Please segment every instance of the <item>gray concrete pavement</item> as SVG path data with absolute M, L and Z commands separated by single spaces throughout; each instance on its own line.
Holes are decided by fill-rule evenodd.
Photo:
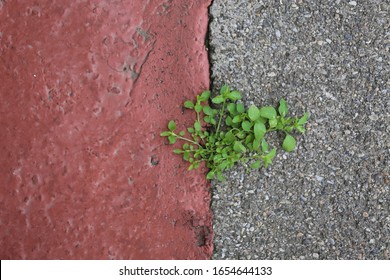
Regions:
M 311 115 L 306 135 L 298 137 L 298 149 L 289 155 L 279 149 L 273 166 L 246 174 L 242 165 L 230 171 L 226 183 L 213 182 L 213 202 L 215 241 L 214 259 L 390 259 L 390 114 L 390 65 L 390 1 L 286 1 L 214 0 L 211 7 L 210 44 L 213 86 L 216 91 L 224 82 L 243 93 L 245 106 L 276 104 L 281 97 L 286 98 L 292 115 L 309 111 Z M 276 145 L 283 140 L 275 134 L 270 142 Z

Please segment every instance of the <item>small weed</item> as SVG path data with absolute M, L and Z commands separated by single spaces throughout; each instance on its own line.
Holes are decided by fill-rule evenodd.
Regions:
M 209 107 L 210 91 L 205 91 L 196 97 L 196 102 L 188 101 L 184 102 L 184 108 L 196 111 L 196 119 L 193 126 L 184 131 L 176 132 L 176 123 L 172 119 L 168 124 L 168 130 L 161 133 L 162 137 L 167 137 L 170 144 L 175 144 L 177 140 L 183 141 L 182 148 L 172 151 L 176 154 L 182 155 L 183 159 L 189 162 L 189 170 L 198 168 L 203 160 L 209 169 L 206 179 L 213 179 L 224 180 L 223 172 L 231 168 L 238 162 L 249 164 L 251 168 L 257 169 L 263 166 L 267 168 L 271 163 L 276 154 L 276 148 L 270 148 L 265 138 L 266 134 L 273 131 L 280 131 L 284 133 L 284 138 L 282 146 L 285 151 L 290 152 L 294 150 L 296 145 L 296 140 L 291 134 L 294 130 L 300 133 L 306 132 L 304 126 L 309 116 L 307 112 L 301 117 L 286 117 L 288 110 L 288 106 L 285 100 L 281 98 L 278 109 L 271 106 L 259 107 L 252 105 L 246 110 L 242 103 L 237 103 L 242 97 L 239 91 L 230 91 L 229 86 L 225 85 L 221 89 L 219 95 L 210 100 L 214 107 Z M 215 110 L 214 105 L 220 108 Z

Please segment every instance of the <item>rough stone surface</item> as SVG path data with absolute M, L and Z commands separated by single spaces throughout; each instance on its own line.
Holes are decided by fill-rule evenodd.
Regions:
M 209 210 L 210 194 L 203 172 L 187 172 L 179 157 L 172 157 L 172 148 L 164 145 L 159 133 L 165 129 L 169 119 L 174 118 L 189 121 L 192 116 L 182 113 L 181 103 L 209 87 L 209 68 L 204 41 L 207 28 L 207 8 L 211 1 L 158 0 L 152 1 L 46 1 L 0 1 L 0 151 L 0 259 L 208 259 L 212 251 L 211 215 Z
M 210 43 L 213 86 L 216 91 L 224 82 L 243 92 L 247 107 L 253 102 L 260 105 L 275 104 L 283 97 L 289 102 L 291 115 L 309 111 L 311 115 L 306 135 L 298 138 L 298 149 L 290 155 L 280 150 L 274 163 L 270 168 L 247 174 L 239 167 L 231 171 L 225 183 L 213 182 L 213 196 L 212 209 L 214 214 L 215 248 L 214 259 L 390 259 L 390 253 L 390 140 L 389 117 L 390 99 L 390 49 L 390 5 L 388 1 L 272 1 L 214 0 L 211 8 Z M 281 141 L 281 135 L 274 135 L 274 144 Z

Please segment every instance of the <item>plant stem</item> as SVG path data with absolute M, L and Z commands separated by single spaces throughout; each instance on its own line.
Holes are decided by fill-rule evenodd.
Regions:
M 202 123 L 200 121 L 200 115 L 197 111 L 196 113 L 197 115 L 197 119 L 198 123 Z M 203 138 L 201 136 L 200 138 L 203 143 L 204 146 L 206 144 Z M 200 146 L 202 145 L 197 144 Z
M 243 157 L 239 159 L 241 160 L 247 160 L 256 159 L 260 159 L 265 155 L 261 154 L 254 154 L 256 155 L 252 155 L 251 157 Z
M 223 103 L 223 104 L 222 108 L 220 112 L 220 116 L 216 132 L 216 136 L 219 137 L 218 133 L 220 128 L 221 123 L 225 108 L 226 100 Z
M 198 147 L 203 147 L 198 143 L 196 142 L 186 138 L 182 137 L 181 136 L 174 133 L 172 133 L 173 135 L 177 137 L 177 138 L 191 143 L 200 146 Z

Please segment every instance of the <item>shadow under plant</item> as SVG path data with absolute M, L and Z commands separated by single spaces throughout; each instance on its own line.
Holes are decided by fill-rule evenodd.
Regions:
M 279 151 L 273 165 L 247 174 L 241 165 L 227 172 L 228 179 L 224 182 L 213 181 L 213 202 L 215 241 L 214 259 L 390 259 L 390 146 L 389 111 L 390 105 L 389 78 L 390 28 L 389 19 L 390 5 L 384 1 L 324 1 L 231 1 L 214 0 L 210 10 L 210 44 L 213 86 L 213 93 L 225 82 L 244 93 L 243 101 L 247 108 L 251 105 L 276 104 L 282 97 L 288 101 L 293 115 L 301 115 L 307 110 L 310 114 L 310 121 L 305 136 L 298 138 L 297 149 L 291 154 Z M 274 141 L 280 141 L 276 135 Z

